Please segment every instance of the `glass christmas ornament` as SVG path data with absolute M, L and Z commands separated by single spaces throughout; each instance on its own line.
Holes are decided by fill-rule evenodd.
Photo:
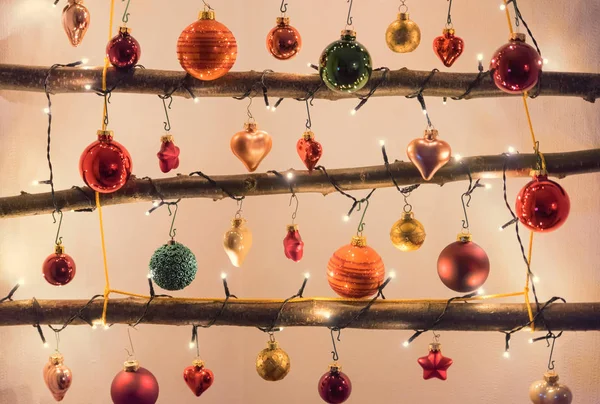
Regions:
M 83 39 L 90 23 L 90 14 L 88 9 L 83 4 L 83 0 L 68 0 L 68 4 L 64 8 L 62 14 L 62 24 L 72 46 L 77 47 Z
M 557 183 L 548 179 L 547 174 L 543 174 L 538 172 L 529 183 L 524 186 L 517 196 L 515 206 L 515 214 L 523 225 L 532 231 L 541 232 L 548 232 L 556 230 L 567 220 L 570 210 L 570 198 L 563 188 Z
M 490 269 L 490 265 L 488 257 L 484 250 L 478 245 L 472 241 L 472 235 L 460 233 L 457 238 L 457 241 L 448 245 L 440 254 L 438 258 L 437 265 L 438 274 L 441 280 L 448 288 L 457 292 L 464 293 L 472 292 L 480 288 L 485 282 L 489 274 Z
M 167 173 L 170 171 L 179 167 L 179 162 L 180 148 L 174 144 L 174 138 L 171 134 L 167 134 L 161 137 L 161 146 L 157 156 L 159 160 L 159 165 L 160 169 L 163 173 Z
M 385 274 L 385 269 L 383 261 L 377 252 L 366 244 L 366 237 L 360 236 L 354 236 L 349 244 L 338 249 L 329 260 L 327 268 L 327 276 L 330 287 L 340 296 L 346 298 L 363 298 L 375 295 L 384 280 Z
M 302 259 L 303 255 L 304 242 L 303 242 L 299 232 L 297 224 L 292 224 L 287 226 L 287 233 L 283 241 L 284 251 L 285 256 L 289 259 L 295 262 L 298 262 Z
M 322 80 L 328 88 L 335 91 L 352 93 L 358 91 L 366 85 L 372 73 L 372 64 L 371 57 L 367 49 L 363 45 L 356 41 L 356 32 L 351 30 L 343 30 L 341 33 L 341 39 L 333 42 L 326 47 L 322 53 L 319 60 L 319 72 Z
M 401 251 L 405 252 L 418 250 L 424 243 L 426 235 L 424 227 L 419 221 L 414 218 L 414 212 L 404 212 L 404 213 L 401 219 L 394 223 L 390 231 L 390 238 L 394 246 Z
M 416 23 L 409 18 L 409 14 L 405 12 L 398 13 L 397 19 L 388 26 L 385 36 L 386 43 L 390 50 L 399 53 L 406 53 L 414 51 L 419 46 L 421 38 L 421 34 L 420 29 Z
M 44 380 L 46 385 L 57 402 L 63 400 L 72 383 L 72 372 L 64 363 L 64 356 L 57 351 L 50 356 L 48 363 L 44 366 L 43 373 Z
M 156 404 L 159 394 L 159 386 L 155 377 L 151 372 L 144 368 L 139 366 L 139 363 L 135 360 L 131 360 L 124 363 L 124 370 L 118 373 L 113 380 L 111 386 L 111 397 L 114 404 Z
M 149 271 L 154 282 L 163 289 L 174 291 L 175 290 L 181 290 L 190 285 L 195 278 L 197 271 L 197 264 L 196 257 L 190 249 L 174 240 L 170 240 L 168 243 L 158 248 L 153 254 L 149 263 Z
M 276 25 L 268 34 L 266 40 L 266 46 L 271 55 L 280 60 L 287 60 L 293 58 L 300 51 L 302 44 L 302 40 L 298 30 L 289 24 L 290 20 L 289 17 L 278 17 L 276 20 Z
M 433 42 L 433 48 L 435 53 L 446 67 L 451 67 L 452 65 L 464 51 L 464 41 L 459 37 L 455 35 L 455 30 L 451 28 L 445 28 L 441 36 L 436 37 Z
M 186 367 L 183 373 L 183 377 L 186 384 L 197 397 L 199 397 L 209 388 L 210 388 L 214 381 L 214 375 L 212 371 L 206 368 L 204 363 L 201 359 L 196 359 L 191 366 Z
M 530 399 L 533 404 L 571 404 L 573 399 L 572 391 L 566 386 L 558 383 L 559 377 L 555 372 L 549 371 L 544 374 L 544 379 L 533 383 L 530 387 L 529 394 Z
M 258 130 L 258 125 L 254 122 L 247 122 L 244 126 L 244 130 L 236 133 L 230 140 L 230 146 L 233 153 L 244 165 L 249 172 L 254 172 L 258 167 L 261 162 L 268 154 L 271 150 L 272 146 L 272 138 L 268 133 L 262 130 Z
M 58 243 L 55 247 L 55 252 L 47 257 L 43 263 L 42 268 L 42 272 L 45 280 L 49 283 L 56 286 L 63 286 L 69 283 L 74 277 L 76 273 L 76 265 L 72 257 L 64 252 L 64 246 Z
M 141 56 L 141 47 L 137 40 L 131 36 L 131 29 L 126 27 L 119 27 L 119 33 L 108 42 L 106 49 L 106 54 L 111 64 L 116 68 L 126 70 L 135 66 L 138 62 Z
M 441 344 L 435 342 L 429 345 L 429 352 L 427 356 L 421 357 L 418 360 L 419 365 L 423 368 L 423 379 L 427 380 L 433 378 L 437 378 L 441 380 L 447 380 L 447 369 L 453 364 L 453 360 L 450 358 L 444 357 L 441 352 Z
M 329 370 L 320 379 L 318 383 L 318 391 L 320 396 L 326 403 L 333 404 L 340 404 L 346 401 L 349 397 L 352 391 L 352 384 L 348 376 L 341 371 L 341 366 L 336 363 L 332 363 Z
M 537 51 L 533 47 L 526 43 L 526 39 L 525 34 L 519 33 L 513 33 L 510 38 L 509 42 L 497 49 L 492 58 L 490 64 L 490 69 L 494 82 L 499 89 L 508 93 L 514 94 L 518 94 L 531 89 L 537 84 L 542 68 L 543 60 Z
M 314 169 L 322 155 L 322 145 L 314 139 L 314 133 L 308 129 L 298 141 L 296 147 L 298 155 L 305 165 L 310 172 Z
M 233 266 L 237 267 L 241 267 L 252 245 L 252 232 L 245 226 L 246 220 L 240 217 L 237 217 L 231 220 L 232 227 L 224 234 L 224 239 L 223 243 L 225 251 Z
M 289 357 L 285 351 L 279 347 L 278 343 L 272 338 L 267 344 L 267 348 L 260 351 L 256 359 L 256 371 L 261 378 L 267 381 L 279 381 L 285 378 L 290 371 L 291 365 Z
M 98 130 L 98 140 L 90 144 L 83 152 L 79 161 L 79 168 L 80 174 L 83 180 L 91 189 L 100 193 L 111 193 L 117 191 L 125 185 L 131 174 L 132 168 L 132 162 L 131 157 L 126 148 L 119 143 L 113 140 L 113 131 L 107 130 Z
M 410 142 L 407 148 L 407 156 L 419 171 L 422 177 L 427 181 L 431 180 L 437 171 L 447 163 L 451 157 L 451 146 L 446 142 L 438 138 L 438 131 L 435 129 L 426 129 L 423 138 L 417 138 Z
M 177 46 L 177 55 L 182 68 L 188 73 L 197 79 L 207 81 L 222 77 L 233 67 L 237 56 L 237 42 L 231 31 L 223 24 L 215 20 L 215 14 L 213 10 L 200 11 L 199 19 L 184 29 L 178 39 Z

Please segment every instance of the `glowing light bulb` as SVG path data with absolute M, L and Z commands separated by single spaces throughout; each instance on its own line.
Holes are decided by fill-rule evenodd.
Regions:
M 194 103 L 199 103 L 200 102 L 200 98 L 198 97 L 194 97 Z
M 50 114 L 50 108 L 46 107 L 44 108 L 43 109 L 43 113 L 48 114 Z
M 104 327 L 105 332 L 107 330 L 109 330 L 110 326 L 108 324 L 104 324 L 103 329 Z
M 501 4 L 500 6 L 500 10 L 503 11 L 506 9 L 506 5 L 505 4 Z
M 39 181 L 38 180 L 34 180 L 33 182 L 32 180 L 32 185 L 37 186 L 39 185 Z
M 409 347 L 410 343 L 408 341 L 404 341 L 402 345 L 406 348 Z
M 532 279 L 533 282 L 537 284 L 537 282 L 538 284 L 540 280 L 538 276 L 534 276 Z
M 427 111 L 428 110 L 424 109 L 422 111 L 424 115 L 427 115 Z
M 503 226 L 500 226 L 499 229 L 499 231 L 503 231 L 504 230 Z
M 277 109 L 277 107 L 273 106 L 271 109 L 272 112 L 275 112 Z
M 505 351 L 503 354 L 503 357 L 507 359 L 510 358 L 510 354 L 509 351 Z
M 87 90 L 91 90 L 91 87 L 93 87 L 89 84 L 87 84 L 83 87 Z
M 483 288 L 479 288 L 477 292 L 478 295 L 484 295 L 485 291 Z
M 267 105 L 266 108 L 268 111 L 269 109 L 270 111 L 271 107 Z
M 492 188 L 492 184 L 488 183 L 487 183 L 484 185 L 485 189 L 489 189 L 488 190 Z
M 350 112 L 350 115 L 354 116 L 355 114 L 356 116 L 357 111 L 356 109 L 352 109 Z
M 379 142 L 380 146 L 384 146 L 385 144 L 385 140 L 380 140 Z
M 152 279 L 153 278 L 153 274 L 152 273 L 148 273 L 147 276 L 148 279 Z
M 290 180 L 294 178 L 294 173 L 292 172 L 288 172 L 286 175 L 287 179 Z
M 545 65 L 549 63 L 549 60 L 547 58 L 543 58 L 543 64 Z
M 483 62 L 484 57 L 485 56 L 481 53 L 480 52 L 477 56 L 477 60 L 481 62 L 482 60 Z
M 151 215 L 150 214 L 150 211 L 146 211 L 145 214 L 147 216 Z
M 308 272 L 307 271 L 304 275 L 305 279 L 309 279 L 310 277 L 310 273 Z
M 19 286 L 23 286 L 25 284 L 25 280 L 22 278 L 20 279 L 19 279 L 17 283 Z
M 85 58 L 85 57 L 81 59 L 81 63 L 85 65 L 89 63 L 89 58 Z
M 43 345 L 44 348 L 48 348 L 49 346 L 50 345 L 46 342 L 44 342 Z
M 227 278 L 227 274 L 224 272 L 222 272 L 221 275 L 221 279 L 225 280 Z
M 195 343 L 194 342 L 190 342 L 189 345 L 189 349 L 193 349 L 195 347 Z
M 284 329 L 284 327 L 279 327 L 279 331 L 283 331 Z
M 443 105 L 447 105 L 447 100 L 445 99 L 443 99 Z
M 508 148 L 508 152 L 509 154 L 513 154 L 517 151 L 516 150 L 513 146 L 509 146 Z
M 456 154 L 452 157 L 454 157 L 455 161 L 459 161 L 463 158 L 462 157 L 460 154 Z
M 343 221 L 346 222 L 347 222 L 351 219 L 350 218 L 348 215 L 344 215 L 343 217 Z
M 394 270 L 390 270 L 388 276 L 390 277 L 388 278 L 395 279 L 396 277 L 396 272 Z

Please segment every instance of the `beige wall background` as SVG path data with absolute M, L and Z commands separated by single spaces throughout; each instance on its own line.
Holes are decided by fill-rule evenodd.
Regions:
M 254 246 L 243 269 L 232 268 L 220 244 L 237 206 L 233 201 L 183 200 L 178 213 L 178 240 L 194 250 L 200 265 L 195 283 L 175 296 L 222 296 L 220 272 L 227 271 L 232 292 L 242 297 L 287 297 L 296 291 L 306 270 L 312 273 L 306 296 L 335 296 L 326 283 L 325 266 L 333 251 L 350 240 L 359 219 L 355 214 L 348 224 L 340 220 L 350 207 L 346 197 L 335 195 L 300 195 L 299 225 L 306 244 L 303 262 L 295 264 L 285 258 L 280 244 L 292 211 L 287 196 L 248 198 L 243 210 L 254 235 Z M 442 332 L 444 354 L 454 359 L 447 381 L 424 381 L 416 359 L 426 354 L 430 336 L 422 336 L 407 349 L 400 346 L 411 332 L 344 330 L 339 345 L 340 361 L 354 385 L 349 403 L 526 403 L 529 385 L 545 372 L 549 352 L 544 343 L 528 345 L 529 333 L 519 333 L 513 341 L 510 359 L 503 359 L 503 334 Z M 253 366 L 257 352 L 263 348 L 268 337 L 256 329 L 217 327 L 199 332 L 201 354 L 217 380 L 201 399 L 203 403 L 318 403 L 317 382 L 331 360 L 331 343 L 328 329 L 286 329 L 276 337 L 292 359 L 292 372 L 282 383 L 267 383 L 258 377 Z M 456 237 L 462 218 L 460 196 L 467 184 L 454 182 L 443 187 L 425 185 L 410 198 L 416 214 L 426 227 L 428 240 L 420 251 L 403 255 L 389 243 L 389 229 L 402 213 L 402 197 L 393 189 L 378 190 L 371 201 L 366 230 L 369 241 L 398 276 L 386 290 L 389 298 L 448 298 L 453 295 L 436 277 L 437 254 Z M 52 252 L 55 229 L 50 216 L 29 217 L 0 221 L 0 290 L 8 291 L 20 277 L 26 281 L 17 298 L 86 298 L 104 290 L 97 213 L 66 213 L 63 225 L 64 243 L 78 265 L 76 280 L 64 288 L 51 287 L 41 276 L 41 261 Z M 573 203 L 570 218 L 559 231 L 535 237 L 533 268 L 540 279 L 539 290 L 542 301 L 557 294 L 572 302 L 600 300 L 598 261 L 600 175 L 584 175 L 561 180 Z M 321 163 L 329 168 L 381 164 L 379 140 L 384 138 L 391 158 L 405 159 L 405 144 L 421 134 L 426 124 L 416 101 L 402 98 L 376 98 L 366 104 L 354 118 L 349 113 L 356 101 L 316 101 L 312 111 L 313 129 L 325 148 Z M 218 18 L 234 32 L 240 48 L 235 70 L 273 70 L 308 73 L 307 62 L 316 62 L 322 49 L 337 37 L 345 22 L 347 4 L 343 1 L 289 1 L 289 15 L 303 36 L 304 48 L 295 60 L 279 63 L 265 51 L 264 39 L 279 14 L 279 0 L 211 1 Z M 81 47 L 71 48 L 61 28 L 61 6 L 53 8 L 50 0 L 5 0 L 1 1 L 0 60 L 5 63 L 49 66 L 88 57 L 91 65 L 101 65 L 107 34 L 109 1 L 87 1 L 93 22 Z M 428 98 L 428 110 L 442 137 L 461 155 L 499 154 L 511 146 L 529 153 L 530 140 L 520 99 L 513 98 L 454 102 Z M 229 151 L 229 138 L 243 127 L 247 101 L 204 99 L 197 103 L 177 98 L 171 113 L 172 132 L 182 150 L 179 173 L 201 170 L 209 174 L 243 173 L 243 167 Z M 47 188 L 30 186 L 32 180 L 47 178 L 45 96 L 41 93 L 2 92 L 0 99 L 0 193 L 3 197 L 25 192 L 47 192 Z M 598 73 L 600 56 L 599 1 L 537 2 L 522 0 L 521 8 L 550 62 L 545 69 Z M 145 217 L 149 203 L 107 207 L 104 215 L 112 286 L 145 294 L 147 266 L 152 252 L 168 239 L 169 219 L 165 208 Z M 61 350 L 75 378 L 64 403 L 110 403 L 109 385 L 126 358 L 127 327 L 118 325 L 107 331 L 72 326 L 61 334 Z M 355 1 L 353 15 L 359 41 L 369 48 L 376 66 L 429 70 L 442 67 L 429 46 L 445 25 L 447 1 L 407 1 L 412 17 L 421 27 L 423 41 L 414 54 L 393 55 L 384 44 L 384 30 L 396 16 L 398 1 Z M 508 221 L 500 180 L 490 180 L 493 189 L 475 193 L 469 213 L 475 240 L 488 251 L 492 270 L 484 289 L 490 294 L 522 290 L 525 272 L 513 231 L 498 232 L 498 226 Z M 53 403 L 40 375 L 50 351 L 44 348 L 32 327 L 0 328 L 0 404 Z M 93 95 L 55 95 L 52 154 L 57 190 L 82 184 L 77 167 L 80 152 L 93 140 L 101 118 L 102 99 Z M 197 17 L 201 1 L 132 1 L 130 24 L 143 49 L 141 63 L 149 68 L 180 70 L 174 48 L 180 31 Z M 189 349 L 190 327 L 141 326 L 133 335 L 138 360 L 155 374 L 160 384 L 159 403 L 192 403 L 197 401 L 182 381 L 182 372 L 195 356 Z M 155 156 L 163 130 L 163 107 L 158 97 L 114 94 L 110 108 L 110 127 L 133 156 L 135 175 L 162 178 Z M 569 151 L 600 146 L 596 130 L 600 120 L 597 106 L 578 99 L 540 97 L 530 103 L 537 135 L 544 152 Z M 497 1 L 462 0 L 454 3 L 453 18 L 457 34 L 465 39 L 466 49 L 451 71 L 476 71 L 476 54 L 483 53 L 486 59 L 507 39 L 506 21 Z M 600 403 L 600 334 L 569 333 L 556 342 L 555 361 L 562 381 L 573 389 L 576 404 Z M 274 148 L 259 170 L 302 168 L 294 145 L 304 130 L 305 104 L 286 100 L 275 113 L 267 112 L 258 97 L 252 110 L 259 124 L 273 136 Z M 527 179 L 513 179 L 508 183 L 511 200 Z M 117 1 L 117 16 L 124 8 Z M 52 345 L 55 337 L 45 332 Z

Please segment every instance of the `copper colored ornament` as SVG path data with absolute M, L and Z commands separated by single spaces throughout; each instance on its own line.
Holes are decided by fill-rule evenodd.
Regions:
M 314 133 L 308 129 L 303 135 L 303 137 L 298 140 L 296 147 L 298 155 L 305 165 L 310 172 L 314 169 L 322 155 L 322 145 L 314 139 Z
M 244 130 L 236 133 L 231 139 L 230 146 L 233 153 L 244 165 L 249 172 L 254 172 L 258 167 L 261 162 L 268 154 L 272 147 L 272 140 L 270 135 L 266 132 L 258 129 L 257 123 L 251 122 L 247 122 L 244 126 Z
M 448 143 L 438 138 L 438 131 L 435 129 L 426 129 L 423 138 L 417 138 L 410 142 L 407 148 L 407 156 L 420 172 L 422 177 L 427 181 L 433 178 L 434 174 L 450 160 L 451 156 L 451 148 Z
M 378 292 L 378 289 L 384 281 L 385 271 L 384 263 L 378 253 L 366 244 L 366 237 L 360 236 L 354 236 L 349 244 L 338 249 L 329 260 L 327 268 L 327 276 L 330 287 L 340 296 L 346 298 L 363 298 L 372 296 Z
M 267 343 L 267 348 L 260 351 L 256 359 L 256 371 L 260 377 L 267 381 L 279 381 L 285 378 L 290 371 L 291 365 L 289 357 L 287 353 L 283 349 L 279 348 L 277 341 L 273 339 Z
M 139 366 L 138 361 L 131 360 L 124 363 L 124 370 L 118 373 L 113 380 L 111 386 L 111 397 L 114 404 L 155 404 L 159 395 L 159 386 L 157 380 L 151 372 L 144 368 Z
M 63 286 L 69 283 L 74 277 L 76 273 L 76 265 L 72 257 L 64 252 L 64 246 L 58 243 L 55 247 L 55 253 L 48 256 L 43 263 L 42 267 L 44 279 L 49 283 L 56 286 Z
M 80 174 L 85 183 L 93 190 L 102 193 L 111 193 L 117 191 L 125 185 L 131 175 L 132 167 L 132 162 L 131 157 L 126 148 L 119 143 L 113 140 L 113 131 L 107 130 L 98 130 L 98 140 L 90 144 L 83 152 L 80 158 L 79 165 Z
M 541 232 L 550 232 L 559 228 L 567 220 L 570 210 L 570 198 L 563 188 L 557 183 L 548 179 L 547 174 L 537 173 L 530 182 L 523 187 L 517 196 L 515 207 L 515 213 L 523 225 L 532 231 Z
M 266 40 L 266 46 L 268 51 L 276 58 L 280 60 L 287 60 L 293 58 L 300 51 L 302 44 L 302 40 L 298 30 L 289 24 L 290 20 L 289 17 L 278 17 L 276 20 L 276 25 L 268 34 Z
M 571 404 L 573 399 L 572 391 L 566 386 L 558 383 L 559 377 L 555 372 L 549 371 L 544 374 L 544 379 L 533 383 L 530 387 L 529 394 L 530 399 L 533 404 Z
M 193 365 L 184 369 L 183 376 L 184 380 L 193 393 L 198 397 L 209 388 L 210 388 L 214 381 L 214 376 L 213 372 L 205 367 L 203 361 L 199 359 L 193 361 Z
M 83 0 L 68 0 L 68 3 L 63 10 L 62 15 L 62 19 L 63 27 L 72 45 L 76 47 L 81 43 L 90 24 L 90 14 L 87 8 L 83 4 Z
M 457 292 L 464 293 L 472 292 L 480 288 L 485 282 L 489 275 L 490 267 L 488 256 L 480 246 L 473 242 L 471 234 L 459 234 L 456 242 L 450 244 L 439 254 L 437 265 L 438 274 L 443 283 L 449 288 Z
M 179 162 L 180 148 L 174 144 L 174 136 L 167 134 L 161 137 L 161 146 L 157 156 L 159 160 L 159 167 L 163 173 L 167 173 L 173 169 L 179 168 Z
M 303 255 L 304 242 L 303 242 L 299 232 L 297 224 L 292 224 L 287 226 L 287 233 L 283 241 L 284 251 L 285 256 L 289 259 L 295 262 L 298 262 L 302 259 Z
M 435 38 L 433 42 L 433 48 L 435 53 L 446 67 L 451 67 L 453 64 L 463 52 L 464 48 L 464 41 L 459 37 L 455 36 L 455 30 L 451 28 L 445 28 L 442 35 Z
M 450 358 L 444 357 L 441 352 L 441 344 L 437 343 L 433 343 L 429 345 L 429 351 L 428 355 L 420 358 L 418 360 L 419 365 L 423 368 L 423 379 L 427 380 L 433 378 L 437 378 L 441 380 L 447 380 L 447 369 L 453 364 L 453 360 Z
M 393 52 L 402 53 L 406 53 L 414 51 L 419 46 L 421 38 L 421 34 L 420 29 L 416 23 L 409 18 L 409 14 L 405 12 L 399 12 L 396 20 L 389 25 L 386 31 L 385 39 L 388 46 Z
M 72 372 L 68 367 L 64 365 L 64 356 L 58 352 L 56 352 L 50 356 L 49 361 L 44 367 L 43 372 L 44 381 L 56 401 L 62 401 L 72 383 Z
M 405 252 L 418 250 L 424 243 L 426 235 L 424 227 L 419 221 L 414 218 L 414 212 L 404 212 L 404 213 L 401 219 L 394 223 L 390 231 L 390 238 L 394 246 L 401 251 Z
M 543 60 L 537 51 L 531 46 L 525 42 L 525 35 L 521 33 L 513 33 L 510 38 L 509 42 L 496 50 L 490 63 L 490 69 L 494 82 L 499 89 L 508 93 L 514 94 L 518 94 L 531 89 L 537 84 L 540 74 L 542 70 Z
M 141 56 L 141 48 L 139 42 L 131 36 L 131 29 L 123 26 L 119 28 L 119 33 L 108 42 L 106 49 L 106 54 L 111 64 L 118 69 L 129 69 L 135 66 L 138 62 Z
M 341 371 L 341 366 L 336 363 L 332 363 L 329 368 L 329 371 L 324 374 L 320 379 L 318 385 L 318 391 L 320 396 L 326 403 L 333 404 L 340 404 L 346 401 L 349 397 L 352 391 L 352 384 L 348 376 Z
M 224 248 L 233 266 L 237 267 L 241 267 L 252 245 L 252 233 L 245 225 L 246 221 L 245 219 L 237 217 L 231 220 L 232 227 L 225 233 L 223 242 Z
M 183 69 L 197 79 L 207 81 L 222 77 L 233 67 L 237 56 L 237 42 L 231 31 L 223 24 L 215 20 L 215 13 L 211 10 L 206 10 L 199 13 L 199 19 L 184 29 L 177 41 L 177 56 Z

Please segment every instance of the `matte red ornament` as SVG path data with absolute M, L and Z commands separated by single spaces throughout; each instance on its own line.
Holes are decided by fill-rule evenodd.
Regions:
M 300 51 L 302 44 L 301 37 L 297 29 L 289 25 L 290 20 L 289 17 L 279 17 L 275 20 L 277 25 L 267 34 L 266 42 L 267 50 L 276 58 L 280 60 L 287 60 L 293 58 Z
M 444 357 L 441 352 L 441 344 L 437 343 L 432 343 L 429 347 L 429 354 L 418 359 L 418 363 L 423 369 L 423 378 L 427 380 L 435 377 L 441 380 L 447 380 L 447 369 L 453 364 L 453 360 L 450 358 Z
M 131 175 L 132 167 L 132 162 L 131 157 L 126 148 L 119 143 L 113 140 L 113 132 L 108 130 L 98 130 L 98 140 L 90 144 L 83 152 L 80 158 L 79 165 L 80 174 L 83 180 L 91 189 L 100 193 L 111 193 L 117 191 L 125 185 Z
M 445 165 L 451 159 L 451 148 L 448 143 L 438 138 L 438 131 L 435 129 L 426 129 L 423 138 L 418 138 L 411 141 L 407 147 L 407 156 L 420 172 L 422 177 L 427 181 L 431 179 L 439 169 Z
M 64 247 L 61 243 L 55 246 L 55 253 L 48 256 L 42 265 L 43 275 L 46 281 L 51 284 L 57 286 L 63 286 L 69 283 L 74 277 L 76 273 L 76 265 L 72 257 L 64 253 Z
M 445 66 L 450 67 L 458 58 L 463 53 L 464 47 L 464 41 L 459 37 L 455 36 L 455 30 L 451 28 L 445 28 L 441 36 L 436 37 L 433 42 L 433 47 L 434 51 Z
M 106 53 L 110 62 L 115 68 L 122 69 L 129 69 L 135 66 L 138 62 L 141 56 L 141 48 L 137 40 L 130 35 L 132 29 L 125 27 L 119 27 L 119 33 L 108 42 L 106 49 Z
M 43 370 L 43 375 L 45 383 L 55 400 L 58 402 L 62 401 L 72 383 L 72 372 L 64 363 L 63 355 L 56 351 L 54 354 L 50 356 L 49 361 L 45 366 Z
M 326 403 L 333 404 L 340 404 L 346 401 L 350 396 L 352 389 L 352 385 L 348 376 L 341 371 L 341 366 L 334 362 L 330 367 L 330 370 L 321 377 L 318 384 L 318 391 L 320 396 Z
M 303 242 L 299 232 L 297 224 L 292 224 L 287 226 L 287 232 L 286 236 L 283 241 L 284 251 L 286 257 L 294 262 L 298 262 L 302 259 L 303 255 L 304 242 Z
M 525 42 L 526 36 L 521 33 L 513 33 L 510 38 L 509 42 L 497 49 L 492 58 L 490 64 L 490 69 L 494 82 L 499 89 L 508 93 L 514 94 L 518 94 L 531 89 L 537 84 L 542 68 L 543 60 L 537 51 L 531 46 Z
M 567 220 L 570 210 L 570 198 L 563 188 L 557 183 L 548 179 L 547 174 L 536 174 L 530 182 L 523 187 L 517 196 L 515 207 L 515 213 L 523 225 L 532 231 L 541 232 L 550 232 L 556 230 Z
M 167 173 L 173 169 L 178 168 L 179 162 L 180 148 L 174 144 L 174 139 L 172 135 L 168 134 L 161 137 L 161 146 L 157 156 L 159 160 L 159 167 L 163 173 Z
M 449 288 L 457 292 L 464 293 L 472 292 L 480 288 L 485 282 L 489 275 L 490 267 L 488 256 L 482 248 L 472 241 L 472 236 L 469 234 L 459 234 L 456 242 L 450 244 L 439 254 L 437 265 L 438 274 L 443 283 Z
M 193 365 L 186 368 L 183 373 L 184 380 L 193 393 L 199 398 L 214 382 L 214 376 L 212 371 L 204 367 L 204 361 L 197 359 L 193 361 Z
M 322 155 L 322 145 L 318 142 L 314 140 L 314 133 L 309 130 L 303 133 L 303 137 L 299 139 L 296 146 L 297 152 L 299 156 L 309 171 L 310 172 L 314 169 Z
M 113 380 L 111 386 L 111 397 L 114 404 L 155 404 L 159 395 L 159 386 L 157 380 L 151 372 L 144 368 L 140 367 L 137 361 L 131 360 L 124 363 L 124 370 L 118 373 Z

